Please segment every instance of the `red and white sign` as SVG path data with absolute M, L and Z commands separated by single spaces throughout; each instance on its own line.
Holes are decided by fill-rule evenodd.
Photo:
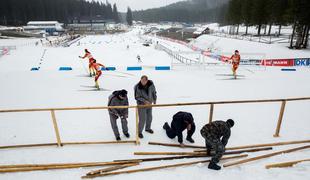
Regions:
M 3 50 L 2 48 L 2 55 L 7 55 L 9 53 L 9 49 L 8 48 L 4 48 Z
M 270 59 L 268 60 L 264 60 L 262 61 L 262 65 L 267 66 L 294 66 L 294 59 Z

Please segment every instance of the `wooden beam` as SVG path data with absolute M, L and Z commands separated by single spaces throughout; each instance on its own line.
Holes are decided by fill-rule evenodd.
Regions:
M 47 143 L 43 144 L 32 144 L 16 145 L 4 146 L 0 146 L 0 149 L 8 149 L 19 148 L 23 148 L 36 147 L 40 147 L 53 146 L 57 146 L 57 143 Z
M 259 144 L 247 145 L 239 146 L 227 147 L 226 150 L 233 150 L 244 149 L 253 148 L 264 147 L 279 146 L 286 145 L 299 144 L 310 143 L 310 140 L 301 140 L 297 141 L 289 141 L 279 142 L 271 143 Z M 149 145 L 156 145 L 172 147 L 178 147 L 183 148 L 179 145 L 181 144 L 171 144 L 167 143 L 153 142 L 149 142 Z M 190 148 L 205 149 L 205 146 L 201 146 L 185 145 L 185 148 Z
M 155 145 L 164 146 L 173 147 L 188 148 L 196 148 L 200 149 L 205 148 L 205 146 L 201 146 L 189 145 L 184 145 L 184 147 L 180 147 L 182 146 L 179 144 L 172 144 L 166 143 L 154 142 L 150 142 L 147 144 L 151 145 Z
M 133 140 L 129 140 L 127 141 L 103 141 L 87 142 L 64 142 L 61 144 L 66 145 L 90 145 L 94 144 L 92 145 L 99 144 L 126 144 L 131 143 L 133 144 L 137 141 Z
M 134 140 L 130 140 L 132 141 L 104 141 L 86 142 L 62 142 L 62 145 L 85 145 L 102 144 L 125 144 L 130 143 L 134 144 L 137 142 Z M 55 143 L 46 143 L 44 144 L 32 144 L 18 145 L 4 146 L 0 146 L 0 149 L 6 149 L 23 148 L 39 147 L 56 146 L 59 144 Z
M 107 106 L 99 107 L 101 106 L 95 107 L 78 107 L 58 108 L 43 108 L 23 109 L 16 109 L 0 110 L 0 113 L 19 112 L 24 112 L 45 111 L 52 111 L 50 110 L 59 111 L 80 110 L 89 110 L 110 109 L 115 109 L 136 108 L 141 108 L 158 107 L 185 106 L 207 105 L 214 104 L 233 104 L 254 103 L 272 102 L 293 101 L 299 101 L 310 100 L 310 97 L 302 97 L 300 98 L 296 98 L 278 99 L 274 99 L 254 100 L 248 100 L 228 101 L 222 101 L 206 102 L 186 103 L 163 104 L 144 105 L 134 106 L 110 106 L 112 107 Z
M 246 153 L 253 152 L 257 152 L 262 151 L 271 150 L 274 148 L 270 147 L 262 147 L 264 148 L 259 148 L 247 149 L 236 151 L 226 151 L 226 153 L 236 153 L 240 152 L 238 153 L 243 153 L 248 152 Z M 205 152 L 207 151 L 205 150 L 195 150 L 194 152 L 198 153 Z
M 135 108 L 136 120 L 136 145 L 140 145 L 139 134 L 139 117 L 138 108 Z
M 239 149 L 254 148 L 261 147 L 278 146 L 288 145 L 299 144 L 310 143 L 310 140 L 302 140 L 300 141 L 291 141 L 277 142 L 273 143 L 259 144 L 249 145 L 241 146 L 229 147 L 225 149 L 227 150 L 235 150 Z
M 113 161 L 107 162 L 88 162 L 70 163 L 60 163 L 42 164 L 25 164 L 7 165 L 0 165 L 0 169 L 4 169 L 9 168 L 7 169 L 20 168 L 24 168 L 41 167 L 46 167 L 63 166 L 75 166 L 82 165 L 80 166 L 89 165 L 98 165 L 96 164 L 103 165 L 101 164 L 108 165 L 119 165 L 135 163 L 142 162 L 138 160 L 129 160 L 126 162 L 117 162 Z
M 86 174 L 86 176 L 90 177 L 94 178 L 92 177 L 97 177 L 99 175 L 103 173 L 105 173 L 118 170 L 123 169 L 129 167 L 131 167 L 139 165 L 139 163 L 131 163 L 133 164 L 129 164 L 119 165 L 107 168 L 97 170 L 93 171 L 90 172 Z
M 227 167 L 228 167 L 236 165 L 244 164 L 245 163 L 254 161 L 262 159 L 267 158 L 281 154 L 294 152 L 297 151 L 306 149 L 310 148 L 310 145 L 306 146 L 303 146 L 296 148 L 289 149 L 285 150 L 272 153 L 258 156 L 256 157 L 246 159 L 234 162 L 227 163 L 222 166 Z
M 134 155 L 173 155 L 190 156 L 207 156 L 206 150 L 201 152 L 134 152 Z M 225 155 L 238 154 L 249 152 L 256 152 L 261 151 L 272 150 L 272 147 L 268 147 L 266 148 L 260 148 L 244 150 L 234 151 L 227 151 L 224 153 Z
M 17 172 L 36 171 L 52 170 L 59 169 L 69 169 L 86 167 L 107 166 L 114 165 L 118 165 L 127 164 L 129 163 L 119 162 L 96 162 L 92 163 L 75 163 L 55 164 L 51 164 L 31 165 L 10 165 L 2 166 L 0 169 L 0 173 L 12 173 Z M 137 163 L 137 161 L 133 161 L 132 163 Z
M 126 174 L 139 172 L 143 172 L 156 170 L 161 169 L 174 168 L 176 167 L 187 166 L 201 163 L 205 163 L 210 162 L 210 160 L 207 160 L 203 161 L 197 161 L 185 163 L 171 164 L 173 165 L 157 166 L 153 167 L 145 168 L 138 169 L 125 171 L 111 172 L 101 174 L 96 177 L 99 177 L 107 176 L 111 175 Z M 237 155 L 239 156 L 224 157 L 220 160 L 226 160 L 236 158 L 243 158 L 248 156 L 246 155 Z M 84 178 L 91 178 L 93 177 L 83 176 L 81 177 Z
M 291 167 L 296 164 L 303 162 L 310 161 L 310 159 L 302 159 L 304 160 L 300 160 L 294 161 L 286 162 L 271 164 L 265 166 L 266 169 L 275 168 L 280 168 Z
M 199 156 L 203 155 L 207 155 L 206 152 L 204 153 L 187 152 L 186 152 L 134 152 L 134 155 L 180 155 L 195 156 L 195 155 Z
M 279 135 L 282 123 L 284 113 L 286 104 L 286 101 L 282 101 L 281 106 L 281 107 L 278 120 L 276 130 L 274 136 L 275 137 L 279 137 Z
M 144 162 L 159 161 L 168 160 L 183 159 L 199 158 L 203 158 L 208 157 L 204 155 L 200 156 L 194 155 L 196 156 L 171 156 L 167 157 L 151 158 L 147 158 L 133 159 L 117 160 L 113 160 L 116 162 L 126 162 L 135 161 L 133 160 Z
M 53 126 L 54 128 L 57 141 L 57 143 L 58 147 L 62 146 L 62 143 L 61 142 L 59 130 L 56 118 L 55 111 L 53 110 L 51 110 L 51 114 L 53 123 Z
M 209 119 L 209 123 L 211 123 L 213 118 L 214 104 L 211 104 L 210 106 Z

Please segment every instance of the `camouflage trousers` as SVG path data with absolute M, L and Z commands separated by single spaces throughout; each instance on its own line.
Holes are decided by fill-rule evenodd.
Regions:
M 225 148 L 220 139 L 215 137 L 211 134 L 209 133 L 204 129 L 202 129 L 201 132 L 202 137 L 206 140 L 205 141 L 207 152 L 212 152 L 211 155 L 212 157 L 211 162 L 218 163 L 220 159 L 224 153 L 225 152 Z

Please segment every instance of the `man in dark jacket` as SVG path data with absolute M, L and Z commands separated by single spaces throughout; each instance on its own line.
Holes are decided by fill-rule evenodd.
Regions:
M 135 94 L 135 98 L 137 102 L 137 105 L 147 105 L 156 104 L 157 96 L 157 94 L 155 86 L 153 82 L 154 81 L 149 80 L 147 76 L 146 77 L 145 75 L 141 77 L 141 79 L 139 83 L 135 85 L 134 90 Z M 138 109 L 139 117 L 139 137 L 143 139 L 143 135 L 142 133 L 145 125 L 145 131 L 151 134 L 155 133 L 154 132 L 151 128 L 152 118 L 152 109 L 151 107 L 149 108 L 140 108 Z
M 217 165 L 217 164 L 225 151 L 225 148 L 227 144 L 231 134 L 231 129 L 234 125 L 234 121 L 232 119 L 228 119 L 225 123 L 225 121 L 214 121 L 210 123 L 205 125 L 201 130 L 201 134 L 202 136 L 205 140 L 207 150 L 207 154 L 211 155 L 212 157 L 211 161 L 209 164 L 208 168 L 211 169 L 215 170 L 219 170 L 222 168 L 221 167 Z
M 177 136 L 178 137 L 178 141 L 181 145 L 182 147 L 184 146 L 183 141 L 183 133 L 182 133 L 186 128 L 187 130 L 187 135 L 186 140 L 192 143 L 194 143 L 194 139 L 193 141 L 192 136 L 194 133 L 196 128 L 192 114 L 187 112 L 182 112 L 180 111 L 173 116 L 173 119 L 170 127 L 168 123 L 166 122 L 163 127 L 166 131 L 167 136 L 172 139 L 176 137 Z
M 120 135 L 117 124 L 117 119 L 119 118 L 121 119 L 122 129 L 124 134 L 128 139 L 130 136 L 128 132 L 128 124 L 127 120 L 128 116 L 128 108 L 123 108 L 125 109 L 108 109 L 110 118 L 111 126 L 117 141 L 121 140 Z M 121 90 L 119 91 L 114 91 L 109 97 L 108 107 L 109 106 L 128 106 L 127 90 Z

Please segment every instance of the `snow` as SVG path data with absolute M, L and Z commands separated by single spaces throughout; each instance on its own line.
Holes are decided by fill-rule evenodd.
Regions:
M 35 25 L 46 24 L 50 25 L 48 24 L 57 24 L 60 22 L 56 21 L 30 21 L 26 24 L 31 25 Z
M 138 33 L 142 29 L 134 29 L 126 34 L 88 36 L 69 47 L 41 47 L 33 44 L 40 39 L 28 39 L 0 40 L 1 45 L 16 45 L 18 49 L 0 58 L 0 109 L 46 108 L 61 107 L 107 106 L 108 97 L 114 90 L 127 89 L 131 106 L 135 104 L 133 88 L 143 74 L 148 75 L 154 82 L 158 92 L 158 104 L 231 100 L 264 99 L 300 97 L 308 97 L 310 90 L 310 75 L 309 68 L 297 68 L 297 72 L 282 72 L 279 67 L 269 67 L 265 69 L 258 69 L 240 66 L 238 74 L 246 76 L 236 80 L 218 74 L 231 74 L 230 66 L 213 66 L 201 68 L 186 66 L 179 66 L 170 71 L 156 71 L 150 67 L 164 65 L 171 66 L 171 58 L 165 52 L 156 50 L 154 44 L 150 47 L 142 46 L 144 40 L 140 39 Z M 146 145 L 150 141 L 155 141 L 171 143 L 177 143 L 177 139 L 169 140 L 162 129 L 164 122 L 171 121 L 173 115 L 178 111 L 187 111 L 193 114 L 197 128 L 194 138 L 197 145 L 204 145 L 203 139 L 199 132 L 202 126 L 207 123 L 209 114 L 209 106 L 188 106 L 184 107 L 153 108 L 153 123 L 154 135 L 145 133 L 140 146 L 127 144 L 115 145 L 83 145 L 75 146 L 32 148 L 0 150 L 0 164 L 53 163 L 108 161 L 119 159 L 138 158 L 132 155 L 136 151 L 191 151 L 191 149 L 183 149 Z M 309 139 L 310 116 L 309 101 L 287 102 L 280 138 L 273 137 L 280 108 L 280 103 L 215 105 L 214 118 L 224 120 L 231 118 L 236 121 L 228 146 L 264 143 L 272 142 Z M 290 179 L 309 180 L 310 163 L 305 162 L 292 168 L 265 170 L 264 165 L 272 163 L 303 159 L 309 157 L 310 150 L 285 154 L 239 166 L 226 168 L 218 172 L 207 170 L 207 164 L 203 164 L 162 170 L 109 177 L 109 179 L 129 179 L 146 178 L 150 180 L 162 178 L 183 180 L 188 179 Z M 0 146 L 19 144 L 46 143 L 56 142 L 50 112 L 23 112 L 19 113 L 0 113 Z M 55 111 L 62 141 L 109 141 L 114 139 L 107 111 L 103 110 L 82 110 L 78 111 Z M 222 52 L 232 52 L 237 47 L 241 53 L 264 53 L 271 58 L 309 56 L 309 50 L 297 51 L 290 50 L 280 45 L 269 45 L 222 38 L 215 43 L 214 47 L 221 48 Z M 96 168 L 83 168 L 79 169 L 0 174 L 0 178 L 5 180 L 16 179 L 30 180 L 39 179 L 78 179 L 86 173 Z M 87 66 L 87 60 L 82 61 L 77 57 L 82 54 L 86 47 L 100 63 L 118 68 L 116 72 L 110 71 L 104 72 L 99 84 L 107 91 L 89 91 L 94 83 L 84 70 Z M 161 39 L 157 39 L 176 51 L 193 52 L 189 48 L 182 45 Z M 205 48 L 218 38 L 206 35 L 198 39 L 195 45 Z M 147 167 L 193 161 L 194 159 L 143 163 L 142 167 Z M 129 115 L 129 130 L 132 140 L 135 133 L 135 111 L 131 109 Z M 37 66 L 45 48 L 46 52 L 39 71 L 31 72 L 30 69 Z M 144 66 L 144 71 L 125 71 L 126 66 Z M 72 66 L 73 71 L 61 72 L 57 70 L 61 66 Z M 303 145 L 275 147 L 274 151 L 286 149 Z M 250 155 L 250 157 L 267 153 L 268 152 L 258 152 Z M 138 63 L 136 57 L 139 53 L 143 63 Z M 122 140 L 126 140 L 125 136 L 121 136 Z
M 191 42 L 191 45 L 207 50 L 209 48 L 218 53 L 222 55 L 228 55 L 233 53 L 237 48 L 241 54 L 251 55 L 260 57 L 264 57 L 268 59 L 277 59 L 300 58 L 310 58 L 310 49 L 304 50 L 292 50 L 287 48 L 289 44 L 268 44 L 256 42 L 246 41 L 241 40 L 215 36 L 209 35 L 202 35 L 195 40 Z

